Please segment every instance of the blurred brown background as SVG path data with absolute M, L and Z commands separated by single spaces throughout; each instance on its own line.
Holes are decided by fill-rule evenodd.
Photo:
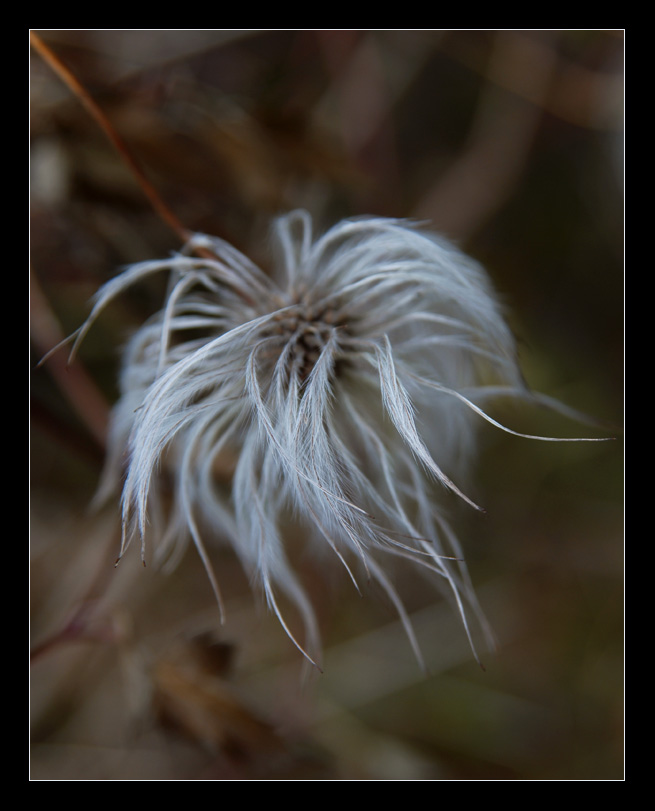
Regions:
M 115 398 L 119 350 L 128 333 L 161 305 L 161 285 L 154 281 L 123 296 L 94 327 L 73 367 L 65 368 L 66 351 L 32 372 L 32 778 L 44 779 L 621 779 L 623 775 L 623 443 L 535 443 L 482 427 L 474 494 L 489 512 L 483 519 L 449 503 L 481 602 L 498 638 L 498 651 L 483 655 L 486 673 L 473 660 L 457 615 L 409 570 L 396 573 L 432 674 L 421 674 L 391 606 L 377 593 L 356 594 L 342 572 L 306 555 L 297 560 L 319 612 L 325 647 L 325 673 L 301 685 L 299 655 L 263 608 L 228 550 L 214 549 L 214 561 L 227 602 L 227 624 L 219 630 L 210 586 L 192 549 L 170 575 L 142 567 L 135 549 L 117 567 L 117 506 L 93 515 L 88 508 L 101 470 L 106 413 Z M 362 213 L 427 219 L 486 266 L 508 308 L 529 384 L 611 426 L 600 430 L 532 409 L 514 407 L 493 413 L 518 430 L 564 436 L 621 434 L 623 394 L 623 33 L 618 31 L 74 31 L 37 32 L 88 89 L 141 162 L 154 186 L 187 228 L 221 235 L 265 265 L 269 218 L 290 208 L 307 207 L 320 227 Z M 32 55 L 32 322 L 34 361 L 84 321 L 90 296 L 124 264 L 167 255 L 179 242 L 148 204 L 130 172 L 81 104 L 34 51 Z

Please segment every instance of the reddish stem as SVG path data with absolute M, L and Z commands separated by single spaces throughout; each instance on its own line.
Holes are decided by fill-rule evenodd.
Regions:
M 86 90 L 77 79 L 50 49 L 37 34 L 32 31 L 30 35 L 31 44 L 40 55 L 76 96 L 96 121 L 129 167 L 146 196 L 157 213 L 166 224 L 170 227 L 183 243 L 188 241 L 190 233 L 183 225 L 172 211 L 168 208 L 152 185 L 124 142 L 114 129 L 111 123 Z

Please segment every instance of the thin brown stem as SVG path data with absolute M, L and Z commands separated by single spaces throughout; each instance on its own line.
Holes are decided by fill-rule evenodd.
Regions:
M 172 229 L 182 242 L 188 241 L 190 233 L 163 201 L 148 179 L 136 160 L 124 142 L 114 129 L 111 123 L 84 87 L 36 33 L 32 31 L 30 35 L 31 44 L 39 54 L 76 96 L 99 125 L 130 169 L 153 207 L 162 220 Z

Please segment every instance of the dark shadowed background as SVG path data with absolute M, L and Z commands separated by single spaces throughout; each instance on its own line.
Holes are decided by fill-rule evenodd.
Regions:
M 395 572 L 431 672 L 421 673 L 390 604 L 372 588 L 360 598 L 330 557 L 308 555 L 297 538 L 297 563 L 318 610 L 325 647 L 325 672 L 302 685 L 299 654 L 255 595 L 229 549 L 212 553 L 228 610 L 222 629 L 203 566 L 191 548 L 171 574 L 142 567 L 136 548 L 118 566 L 118 502 L 94 514 L 89 508 L 102 466 L 107 411 L 115 400 L 119 351 L 130 331 L 161 306 L 161 284 L 143 284 L 113 304 L 89 335 L 75 364 L 67 369 L 65 350 L 31 372 L 32 769 L 32 779 L 623 779 L 623 184 L 623 35 L 621 31 L 72 31 L 37 32 L 93 96 L 138 159 L 157 191 L 187 228 L 223 236 L 265 266 L 268 222 L 277 213 L 304 206 L 323 229 L 345 216 L 374 214 L 425 219 L 485 265 L 508 309 L 528 384 L 603 422 L 603 427 L 577 424 L 534 408 L 498 408 L 493 415 L 520 431 L 561 436 L 618 436 L 615 442 L 553 444 L 521 439 L 481 426 L 479 464 L 470 487 L 488 515 L 475 515 L 448 501 L 482 605 L 498 639 L 497 651 L 483 653 L 486 672 L 476 665 L 457 614 L 411 571 Z M 181 243 L 151 207 L 129 169 L 80 102 L 33 50 L 32 55 L 32 364 L 84 321 L 93 292 L 127 263 L 166 256 Z

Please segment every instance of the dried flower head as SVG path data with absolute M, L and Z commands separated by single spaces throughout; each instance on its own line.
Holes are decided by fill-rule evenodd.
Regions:
M 201 555 L 220 604 L 220 592 L 204 544 L 212 534 L 229 539 L 247 571 L 262 585 L 268 603 L 293 641 L 312 662 L 317 657 L 318 635 L 312 607 L 287 557 L 282 526 L 290 518 L 301 523 L 312 543 L 328 544 L 356 584 L 361 573 L 382 585 L 396 606 L 420 659 L 406 612 L 381 563 L 384 554 L 412 560 L 452 592 L 468 633 L 464 603 L 475 605 L 458 542 L 439 510 L 438 485 L 473 504 L 452 478 L 472 449 L 474 412 L 488 419 L 477 403 L 500 387 L 522 390 L 513 340 L 482 268 L 449 243 L 404 221 L 372 218 L 345 220 L 314 241 L 309 214 L 300 210 L 276 220 L 273 231 L 277 274 L 269 277 L 227 242 L 196 234 L 182 252 L 168 260 L 135 264 L 99 290 L 93 311 L 78 336 L 78 342 L 104 306 L 127 287 L 152 274 L 167 270 L 170 279 L 164 308 L 135 333 L 126 350 L 121 380 L 122 396 L 114 411 L 109 454 L 102 492 L 120 480 L 127 448 L 127 469 L 122 498 L 124 536 L 122 554 L 134 535 L 155 538 L 158 559 L 174 554 L 190 536 Z M 277 605 L 280 592 L 296 605 L 304 621 L 306 641 L 297 642 Z M 159 471 L 164 456 L 175 485 L 172 508 L 164 509 Z M 215 465 L 228 454 L 237 460 L 229 489 L 216 479 Z

